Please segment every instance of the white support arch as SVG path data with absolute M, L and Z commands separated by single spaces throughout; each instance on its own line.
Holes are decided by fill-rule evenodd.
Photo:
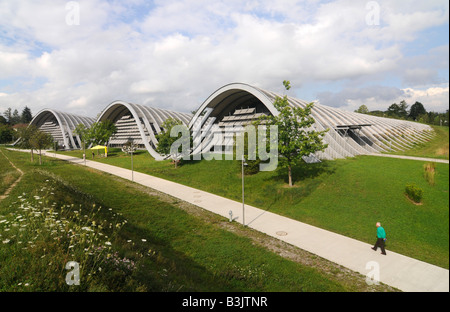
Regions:
M 50 134 L 58 144 L 65 149 L 78 149 L 81 145 L 79 137 L 73 133 L 73 132 L 78 124 L 83 124 L 87 127 L 90 127 L 95 120 L 94 118 L 87 117 L 66 113 L 51 109 L 43 109 L 31 120 L 30 125 L 33 125 L 37 127 L 42 131 Z
M 155 135 L 161 131 L 161 127 L 165 120 L 172 118 L 181 120 L 186 126 L 193 115 L 182 113 L 178 113 L 158 108 L 154 108 L 122 101 L 115 101 L 108 105 L 99 116 L 97 122 L 109 120 L 117 125 L 118 129 L 118 133 L 111 138 L 110 144 L 115 145 L 122 145 L 130 138 L 137 141 L 139 145 L 143 146 L 156 160 L 161 160 L 165 158 L 155 151 L 158 143 Z
M 428 140 L 433 132 L 431 126 L 409 121 L 391 119 L 350 112 L 316 103 L 315 103 L 310 115 L 317 121 L 312 127 L 318 131 L 329 130 L 324 137 L 324 142 L 329 145 L 325 151 L 317 153 L 316 157 L 323 159 L 335 159 L 389 151 L 393 142 L 396 149 L 403 150 L 410 148 L 415 144 Z M 194 125 L 201 125 L 201 130 L 206 131 L 212 127 L 211 122 L 220 128 L 224 129 L 225 125 L 235 125 L 241 123 L 246 118 L 241 115 L 246 107 L 255 107 L 256 114 L 249 115 L 247 120 L 256 119 L 259 113 L 277 115 L 278 113 L 273 104 L 278 95 L 272 92 L 263 90 L 243 83 L 232 83 L 219 88 L 205 100 L 189 123 L 189 127 L 194 131 Z M 288 102 L 291 107 L 305 107 L 309 102 L 289 97 Z M 350 136 L 345 138 L 341 130 L 343 125 L 347 125 Z M 206 141 L 209 136 L 202 134 L 199 138 Z M 209 117 L 202 120 L 204 113 Z M 209 148 L 209 144 L 204 144 Z

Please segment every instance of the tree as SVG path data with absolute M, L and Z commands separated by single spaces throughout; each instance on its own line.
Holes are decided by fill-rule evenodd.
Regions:
M 42 152 L 41 154 L 42 149 L 50 147 L 53 145 L 53 137 L 49 134 L 39 130 L 36 130 L 31 137 L 30 141 L 31 147 L 39 151 L 39 164 L 42 165 Z
M 86 145 L 90 143 L 91 138 L 90 137 L 90 129 L 88 128 L 83 124 L 78 124 L 75 128 L 74 130 L 74 134 L 79 136 L 80 137 L 80 141 L 82 145 L 81 147 L 83 148 L 84 157 L 86 157 Z
M 32 116 L 30 108 L 29 109 L 26 105 L 22 112 L 21 118 L 21 122 L 26 124 L 30 123 L 33 117 Z
M 16 108 L 13 112 L 13 113 L 10 120 L 10 124 L 13 125 L 19 124 L 21 122 L 21 118 L 17 109 Z
M 0 124 L 0 144 L 10 143 L 13 139 L 14 134 L 14 130 L 11 127 L 11 126 L 4 124 Z
M 399 113 L 400 109 L 397 103 L 394 103 L 390 105 L 387 111 L 387 115 L 391 117 L 399 117 Z
M 422 103 L 421 103 L 417 101 L 411 106 L 409 114 L 409 118 L 414 119 L 412 120 L 417 120 L 417 118 L 421 115 L 426 114 L 426 111 Z
M 186 141 L 191 139 L 190 135 L 189 137 L 183 136 L 183 133 L 178 133 L 178 136 L 176 137 L 171 136 L 171 132 L 173 127 L 178 126 L 184 126 L 181 120 L 172 118 L 168 118 L 161 126 L 163 130 L 158 134 L 156 136 L 158 143 L 156 150 L 159 154 L 169 156 L 174 161 L 175 169 L 183 156 L 184 156 L 182 148 L 188 144 L 191 146 L 190 141 Z M 172 147 L 177 140 L 181 144 L 175 148 Z
M 35 132 L 39 131 L 37 127 L 33 125 L 29 125 L 28 127 L 23 127 L 18 129 L 18 138 L 19 136 L 18 146 L 22 148 L 29 149 L 30 149 L 31 159 L 32 163 L 34 161 L 33 146 L 31 142 L 33 136 L 34 136 Z
M 273 125 L 278 127 L 278 149 L 280 165 L 288 168 L 289 187 L 293 185 L 292 178 L 292 166 L 301 160 L 303 156 L 309 156 L 314 153 L 326 149 L 328 145 L 323 143 L 323 137 L 328 130 L 322 131 L 314 131 L 311 127 L 315 122 L 311 115 L 311 111 L 314 105 L 313 103 L 308 104 L 305 108 L 297 107 L 290 107 L 287 96 L 281 98 L 277 96 L 274 102 L 275 107 L 279 113 L 277 116 L 263 116 L 260 120 L 268 126 Z M 282 81 L 286 90 L 290 89 L 290 81 Z
M 12 114 L 12 110 L 13 109 L 9 108 L 5 110 L 3 114 L 7 124 L 11 124 Z
M 398 117 L 406 119 L 408 115 L 408 110 L 407 112 L 408 106 L 408 105 L 405 100 L 402 100 L 399 104 L 399 109 L 400 107 L 399 114 L 400 116 Z
M 91 127 L 90 126 L 89 135 L 90 143 L 94 144 L 95 145 L 108 145 L 108 143 L 111 137 L 116 133 L 117 133 L 117 128 L 115 124 L 111 121 L 109 120 L 104 120 L 106 121 L 97 122 L 93 123 Z
M 369 111 L 366 105 L 362 105 L 356 110 L 354 111 L 357 113 L 368 114 L 369 112 Z
M 391 104 L 386 112 L 389 117 L 396 118 L 406 119 L 408 116 L 408 110 L 407 112 L 408 105 L 403 99 L 399 104 L 395 103 Z

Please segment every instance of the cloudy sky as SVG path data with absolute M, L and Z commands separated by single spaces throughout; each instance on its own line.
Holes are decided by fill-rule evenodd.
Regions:
M 330 1 L 308 0 L 299 1 L 287 0 L 186 0 L 182 1 L 162 0 L 147 1 L 143 0 L 90 0 L 68 1 L 46 0 L 0 0 L 0 114 L 9 107 L 21 111 L 27 105 L 34 114 L 45 108 L 52 108 L 77 114 L 94 117 L 112 101 L 119 100 L 185 112 L 193 111 L 212 93 L 223 85 L 234 82 L 243 82 L 276 92 L 283 92 L 282 80 L 291 80 L 289 95 L 308 101 L 318 100 L 322 104 L 353 111 L 364 103 L 371 110 L 386 110 L 390 104 L 404 100 L 411 106 L 416 100 L 422 102 L 428 111 L 444 111 L 449 108 L 449 11 L 447 0 L 389 0 L 385 1 L 345 0 Z

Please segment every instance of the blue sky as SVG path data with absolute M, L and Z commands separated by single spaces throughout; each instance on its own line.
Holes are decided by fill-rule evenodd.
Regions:
M 119 100 L 185 112 L 193 111 L 215 90 L 230 82 L 243 82 L 276 92 L 283 92 L 282 80 L 290 80 L 293 87 L 289 94 L 298 98 L 352 111 L 364 103 L 371 110 L 386 109 L 390 104 L 404 100 L 410 105 L 420 100 L 428 111 L 444 111 L 449 108 L 449 13 L 447 1 L 422 1 L 397 0 L 379 1 L 339 0 L 335 1 L 249 0 L 146 1 L 142 0 L 120 1 L 91 0 L 65 1 L 0 0 L 0 113 L 10 107 L 21 111 L 26 105 L 35 113 L 47 107 L 94 117 L 111 102 Z M 79 25 L 73 25 L 75 15 L 79 20 Z

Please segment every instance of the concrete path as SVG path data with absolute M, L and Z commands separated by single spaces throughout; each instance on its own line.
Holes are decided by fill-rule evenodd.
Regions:
M 432 158 L 417 157 L 411 156 L 395 155 L 389 154 L 373 153 L 371 154 L 367 154 L 370 156 L 374 156 L 385 157 L 394 158 L 405 159 L 421 161 L 430 162 L 444 163 L 449 164 L 449 160 Z
M 254 207 L 245 204 L 245 212 L 241 203 L 206 192 L 145 174 L 134 172 L 133 177 L 134 182 L 168 194 L 229 219 L 231 210 L 234 222 L 242 222 L 243 214 L 247 226 L 336 263 L 364 275 L 369 282 L 378 281 L 407 292 L 449 292 L 449 270 L 445 269 L 387 250 L 387 256 L 381 255 L 379 250 L 375 252 L 371 249 L 372 245 L 312 226 Z M 125 169 L 93 161 L 86 160 L 86 166 L 130 180 L 133 178 L 130 170 Z M 85 165 L 82 159 L 47 152 L 47 156 L 55 157 L 81 165 Z

